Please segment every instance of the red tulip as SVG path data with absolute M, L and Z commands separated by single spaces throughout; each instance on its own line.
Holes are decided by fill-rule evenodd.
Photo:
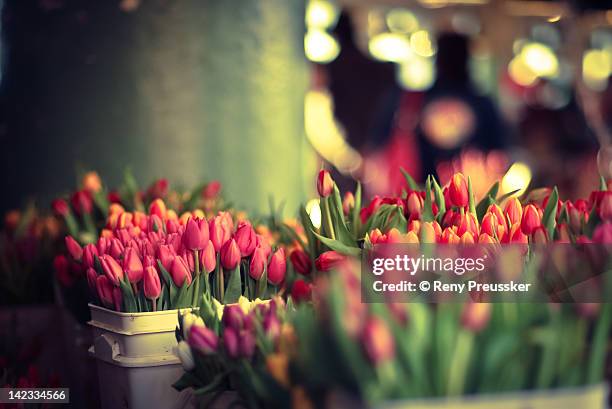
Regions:
M 533 230 L 532 235 L 533 239 L 533 243 L 538 244 L 544 244 L 548 242 L 548 234 L 544 226 L 539 226 Z
M 522 232 L 526 235 L 531 235 L 535 229 L 541 225 L 541 217 L 539 212 L 537 208 L 532 203 L 526 206 L 522 216 L 521 227 Z
M 166 218 L 167 213 L 167 209 L 165 204 L 163 200 L 159 198 L 158 198 L 154 200 L 153 200 L 149 207 L 149 214 L 152 215 L 157 215 L 160 219 L 165 220 Z
M 208 241 L 207 245 L 203 250 L 201 256 L 201 264 L 203 271 L 206 271 L 206 273 L 211 273 L 215 269 L 216 265 L 216 255 L 212 241 Z
M 55 256 L 53 261 L 53 265 L 57 279 L 65 287 L 70 287 L 73 283 L 73 278 L 71 274 L 70 267 L 70 263 L 68 259 L 62 254 Z
M 449 244 L 457 244 L 460 242 L 460 238 L 452 227 L 446 227 L 443 231 L 440 238 L 440 243 Z
M 224 347 L 226 352 L 229 357 L 235 359 L 240 356 L 240 343 L 239 338 L 238 331 L 233 328 L 226 327 L 223 331 L 223 337 Z
M 471 332 L 479 332 L 486 327 L 490 319 L 491 313 L 491 304 L 485 303 L 468 302 L 464 307 L 461 318 L 462 325 Z
M 113 284 L 109 278 L 105 275 L 97 276 L 96 285 L 98 297 L 103 305 L 108 308 L 112 308 L 114 304 L 113 297 Z
M 193 348 L 205 355 L 209 355 L 217 353 L 218 343 L 218 338 L 214 331 L 210 329 L 200 325 L 193 325 L 190 329 L 188 339 L 188 344 Z
M 221 249 L 220 253 L 220 257 L 221 263 L 224 268 L 228 270 L 234 270 L 239 263 L 241 259 L 241 255 L 240 250 L 234 239 L 231 239 L 225 243 Z
M 148 197 L 153 199 L 160 198 L 164 198 L 168 192 L 168 188 L 169 184 L 167 179 L 163 178 L 157 180 L 147 189 L 147 193 Z
M 343 255 L 335 251 L 328 251 L 321 254 L 315 261 L 315 266 L 318 271 L 323 272 L 329 271 L 335 267 L 339 264 L 346 260 L 346 256 Z
M 461 237 L 467 232 L 471 233 L 473 237 L 474 236 L 478 236 L 479 230 L 479 226 L 477 218 L 472 212 L 467 212 L 460 216 L 460 220 L 457 231 L 457 235 Z
M 95 294 L 97 293 L 97 279 L 98 275 L 96 271 L 92 268 L 91 267 L 87 269 L 87 271 L 86 275 L 89 288 L 92 293 Z
M 510 198 L 504 207 L 504 212 L 510 221 L 510 224 L 513 225 L 517 223 L 521 223 L 523 212 L 522 206 L 520 202 L 517 198 Z
M 110 282 L 116 286 L 119 286 L 119 282 L 123 279 L 124 275 L 123 270 L 119 264 L 112 256 L 108 255 L 103 255 L 100 259 L 103 271 L 110 281 Z
M 604 221 L 612 221 L 612 191 L 605 191 L 601 198 L 599 205 L 599 214 L 600 218 Z
M 307 283 L 303 280 L 299 279 L 293 283 L 293 286 L 291 292 L 291 296 L 295 303 L 300 303 L 304 301 L 309 301 L 311 298 L 311 285 Z
M 113 287 L 112 293 L 114 310 L 115 309 L 117 311 L 121 311 L 122 309 L 123 299 L 122 290 L 118 287 Z
M 104 237 L 100 237 L 97 244 L 98 255 L 101 256 L 107 253 L 110 246 L 110 241 L 108 238 Z
M 296 272 L 303 275 L 310 275 L 312 268 L 312 263 L 310 258 L 306 252 L 300 249 L 296 249 L 290 253 L 290 259 L 293 265 Z
M 54 212 L 57 216 L 63 217 L 67 216 L 70 212 L 70 209 L 66 201 L 58 198 L 58 199 L 53 200 L 51 205 Z
M 598 226 L 595 230 L 593 234 L 593 242 L 600 244 L 612 244 L 612 222 L 606 221 Z
M 117 259 L 121 258 L 122 255 L 124 251 L 124 246 L 119 239 L 115 238 L 112 238 L 110 242 L 110 247 L 108 251 L 109 254 L 113 257 Z
M 164 224 L 162 220 L 158 215 L 154 214 L 149 217 L 147 223 L 147 230 L 153 232 L 158 232 L 163 230 L 163 228 Z
M 347 191 L 344 196 L 342 206 L 343 204 L 343 212 L 346 216 L 347 215 L 354 209 L 355 205 L 355 198 L 352 192 L 348 191 Z
M 381 319 L 377 317 L 370 317 L 367 321 L 363 329 L 362 338 L 362 342 L 367 356 L 374 365 L 378 365 L 386 362 L 392 359 L 395 355 L 395 342 L 391 332 L 386 323 Z
M 383 203 L 382 199 L 378 196 L 374 196 L 370 203 L 367 207 L 362 208 L 360 212 L 360 216 L 361 222 L 365 224 L 370 217 L 378 210 Z
M 123 262 L 123 268 L 127 275 L 130 282 L 134 284 L 139 282 L 143 279 L 144 268 L 142 262 L 134 248 L 128 247 L 125 251 Z
M 257 242 L 257 246 L 255 247 L 261 247 L 264 252 L 265 258 L 267 259 L 271 253 L 272 249 L 270 244 L 266 238 L 264 236 L 257 234 L 256 236 Z
M 272 256 L 268 265 L 268 281 L 274 285 L 278 285 L 284 280 L 286 271 L 286 262 L 285 253 L 283 248 L 279 248 Z
M 408 196 L 406 200 L 406 207 L 408 214 L 411 219 L 420 219 L 421 214 L 423 210 L 423 206 L 424 202 L 422 197 L 417 192 L 413 191 Z
M 480 230 L 481 234 L 484 233 L 492 237 L 503 237 L 503 233 L 500 235 L 500 225 L 496 214 L 492 213 L 486 213 L 483 218 Z
M 166 231 L 168 234 L 173 233 L 177 233 L 179 230 L 180 225 L 179 224 L 177 221 L 177 220 L 172 219 L 168 219 L 166 222 Z
M 187 223 L 185 230 L 182 236 L 182 240 L 185 247 L 189 250 L 203 250 L 209 240 L 209 227 L 207 222 L 204 218 L 198 219 L 190 218 Z
M 333 191 L 334 186 L 334 182 L 330 174 L 327 170 L 321 170 L 318 175 L 317 182 L 317 188 L 318 192 L 321 197 L 328 197 Z
M 241 331 L 239 338 L 239 348 L 240 356 L 244 358 L 251 358 L 254 354 L 256 345 L 256 341 L 255 337 L 253 333 L 249 331 Z
M 155 267 L 151 266 L 147 266 L 144 271 L 144 276 L 143 289 L 145 297 L 153 301 L 160 297 L 161 291 L 161 284 L 159 275 Z
M 95 256 L 98 256 L 98 251 L 95 245 L 90 243 L 86 245 L 83 249 L 82 263 L 85 268 L 89 268 L 94 266 L 95 260 Z
M 221 189 L 221 183 L 218 181 L 212 181 L 206 185 L 202 191 L 202 195 L 201 193 L 203 199 L 213 199 L 217 197 Z
M 178 256 L 174 256 L 169 273 L 172 277 L 173 281 L 177 287 L 182 287 L 185 282 L 189 285 L 192 279 L 190 271 L 186 261 L 182 257 Z
M 383 244 L 387 242 L 387 235 L 383 234 L 380 230 L 380 229 L 376 228 L 369 233 L 369 238 L 372 244 Z M 317 268 L 318 270 L 318 265 Z
M 90 193 L 83 190 L 75 192 L 71 198 L 71 202 L 72 206 L 78 214 L 90 214 L 93 209 L 93 202 Z
M 238 226 L 238 228 L 234 236 L 242 257 L 247 257 L 251 255 L 254 251 L 257 244 L 257 239 L 256 234 L 253 228 L 250 223 L 246 222 L 241 222 Z
M 457 173 L 452 176 L 449 186 L 449 196 L 451 201 L 454 206 L 462 208 L 467 206 L 469 203 L 468 189 L 466 181 L 464 176 L 461 173 Z
M 81 247 L 72 236 L 66 236 L 65 239 L 65 244 L 68 251 L 72 258 L 76 261 L 80 261 L 82 257 L 83 253 L 83 249 Z
M 210 228 L 209 235 L 210 239 L 213 243 L 215 251 L 218 252 L 220 251 L 222 246 L 230 239 L 231 235 L 231 229 L 228 223 L 226 218 L 220 216 L 216 216 L 210 220 Z
M 258 246 L 254 251 L 251 260 L 249 270 L 249 275 L 255 280 L 259 280 L 262 276 L 264 272 L 266 266 L 267 260 L 267 256 L 265 255 L 265 251 L 262 247 Z
M 528 237 L 522 232 L 520 223 L 515 223 L 517 224 L 512 225 L 508 233 L 504 242 L 514 243 L 527 244 L 528 242 Z

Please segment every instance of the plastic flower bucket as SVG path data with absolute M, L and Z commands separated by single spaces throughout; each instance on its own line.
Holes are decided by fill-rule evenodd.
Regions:
M 97 367 L 100 389 L 102 409 L 167 409 L 172 407 L 180 395 L 171 385 L 180 377 L 183 371 L 180 361 L 173 353 L 173 349 L 176 345 L 175 330 L 178 324 L 178 310 L 137 313 L 125 313 L 112 311 L 105 308 L 89 304 L 92 318 L 89 323 L 93 328 L 94 344 L 89 352 L 97 359 Z
M 603 409 L 608 408 L 606 404 L 608 389 L 606 384 L 599 384 L 590 386 L 555 390 L 535 391 L 466 397 L 451 399 L 430 399 L 390 402 L 379 405 L 375 409 L 498 409 L 574 409 L 578 408 L 587 409 Z

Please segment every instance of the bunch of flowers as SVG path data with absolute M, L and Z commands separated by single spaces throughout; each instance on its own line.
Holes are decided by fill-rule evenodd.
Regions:
M 66 236 L 66 247 L 70 255 L 68 262 L 76 266 L 79 274 L 86 277 L 95 303 L 114 310 L 130 312 L 180 308 L 199 305 L 204 295 L 211 296 L 223 303 L 234 303 L 242 294 L 252 299 L 268 297 L 285 278 L 286 264 L 284 248 L 273 249 L 264 237 L 256 233 L 248 219 L 235 220 L 229 212 L 221 211 L 207 220 L 202 209 L 183 213 L 179 218 L 174 210 L 169 210 L 161 199 L 156 199 L 150 204 L 148 214 L 138 211 L 128 212 L 118 205 L 111 205 L 107 222 L 97 242 L 81 246 L 73 236 Z

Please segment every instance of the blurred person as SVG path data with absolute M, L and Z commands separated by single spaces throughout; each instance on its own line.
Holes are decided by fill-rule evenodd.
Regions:
M 436 58 L 436 78 L 433 85 L 424 92 L 402 90 L 397 85 L 389 92 L 385 102 L 381 105 L 372 134 L 371 148 L 375 152 L 366 168 L 380 167 L 388 163 L 387 186 L 380 186 L 381 193 L 395 193 L 404 186 L 397 169 L 400 165 L 405 169 L 418 181 L 422 181 L 429 174 L 436 174 L 436 168 L 439 163 L 449 161 L 465 149 L 472 148 L 484 152 L 504 148 L 505 128 L 497 108 L 491 99 L 478 93 L 471 82 L 468 70 L 469 48 L 469 39 L 465 35 L 447 32 L 438 36 L 438 50 Z M 386 153 L 380 154 L 381 148 Z

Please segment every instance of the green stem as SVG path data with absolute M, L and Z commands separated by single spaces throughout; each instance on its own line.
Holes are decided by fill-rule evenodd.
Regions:
M 193 300 L 192 304 L 195 306 L 199 305 L 200 299 L 201 298 L 199 292 L 200 270 L 199 253 L 198 249 L 193 251 L 194 255 L 195 275 L 194 291 Z
M 447 396 L 459 396 L 463 394 L 465 385 L 465 380 L 471 356 L 474 336 L 472 332 L 464 329 L 459 332 L 457 339 L 454 352 L 451 363 L 449 374 L 447 392 Z
M 335 240 L 335 234 L 332 222 L 331 215 L 329 207 L 329 198 L 327 197 L 325 198 L 321 198 L 321 204 L 323 211 L 323 213 L 325 229 L 330 238 Z

